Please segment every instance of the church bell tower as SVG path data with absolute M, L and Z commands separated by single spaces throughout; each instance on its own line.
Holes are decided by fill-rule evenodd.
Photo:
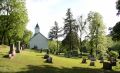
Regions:
M 39 29 L 40 29 L 38 24 L 37 22 L 35 29 L 35 34 L 38 33 L 39 33 Z

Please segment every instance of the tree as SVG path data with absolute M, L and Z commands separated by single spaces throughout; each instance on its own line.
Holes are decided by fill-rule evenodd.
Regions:
M 75 19 L 73 19 L 73 16 L 71 12 L 70 8 L 67 10 L 66 17 L 64 20 L 64 33 L 65 37 L 63 41 L 62 40 L 62 45 L 67 48 L 67 51 L 71 51 L 75 48 L 74 47 L 78 47 L 77 43 L 76 46 L 75 45 L 75 41 L 78 41 L 78 34 L 77 36 L 78 27 L 75 23 Z M 69 47 L 68 48 L 68 46 L 69 46 Z
M 116 9 L 118 10 L 117 15 L 119 15 L 120 13 L 120 0 L 117 0 L 116 5 Z
M 22 43 L 26 45 L 27 46 L 28 46 L 30 39 L 32 35 L 32 32 L 26 29 L 24 32 L 22 40 Z
M 80 51 L 82 55 L 82 46 L 83 48 L 82 44 L 83 46 L 82 41 L 83 33 L 85 32 L 86 33 L 85 27 L 86 23 L 86 19 L 84 22 L 82 16 L 80 16 L 77 20 L 78 28 L 79 26 L 80 38 Z
M 115 41 L 119 41 L 120 39 L 120 22 L 117 22 L 115 26 L 112 28 L 111 35 L 113 40 Z
M 90 40 L 91 51 L 90 52 L 91 55 L 94 55 L 96 51 L 96 56 L 97 54 L 96 50 L 97 51 L 98 51 L 102 52 L 106 50 L 107 38 L 106 40 L 105 32 L 104 31 L 105 27 L 103 23 L 102 17 L 99 13 L 95 12 L 90 12 L 88 15 L 89 28 L 90 32 L 89 34 Z
M 57 41 L 57 51 L 58 49 L 58 37 L 62 36 L 60 34 L 62 30 L 60 29 L 62 28 L 59 28 L 58 24 L 55 20 L 54 25 L 50 31 L 49 33 L 49 37 L 52 41 L 52 39 L 56 39 Z
M 27 23 L 28 21 L 28 17 L 27 12 L 25 6 L 25 0 L 22 1 L 18 0 L 3 0 L 1 3 L 2 6 L 0 6 L 0 23 L 1 21 L 0 26 L 0 28 L 2 32 L 1 33 L 1 37 L 0 39 L 1 43 L 4 43 L 5 39 L 8 39 L 10 43 L 12 39 L 15 41 L 21 39 L 23 36 L 24 31 Z

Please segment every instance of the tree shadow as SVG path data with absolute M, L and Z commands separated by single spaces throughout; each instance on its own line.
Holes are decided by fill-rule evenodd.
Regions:
M 57 67 L 53 67 L 49 65 L 36 66 L 32 65 L 28 65 L 27 67 L 29 68 L 25 71 L 25 69 L 22 70 L 24 71 L 14 72 L 0 72 L 1 73 L 120 73 L 120 71 L 111 71 L 100 69 L 95 69 L 87 68 L 77 67 L 67 68 L 63 67 L 59 68 Z

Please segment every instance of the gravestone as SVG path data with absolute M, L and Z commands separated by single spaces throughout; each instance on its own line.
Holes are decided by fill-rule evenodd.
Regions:
M 101 58 L 100 63 L 103 63 L 104 61 L 104 59 L 102 59 Z
M 112 70 L 112 66 L 111 63 L 107 62 L 103 62 L 103 69 L 108 70 Z
M 96 61 L 96 58 L 95 57 L 91 57 L 90 60 L 92 61 Z
M 101 63 L 105 62 L 104 61 L 103 57 L 101 57 L 99 58 L 100 62 Z
M 110 62 L 112 66 L 116 66 L 116 62 L 117 62 L 116 58 L 112 57 L 111 56 Z
M 9 58 L 13 58 L 11 57 L 15 56 L 16 52 L 15 51 L 14 44 L 10 44 L 10 49 L 9 54 Z
M 88 59 L 92 58 L 91 57 L 91 55 L 88 55 Z
M 48 57 L 46 60 L 47 63 L 52 63 L 52 57 Z
M 82 63 L 87 63 L 86 60 L 86 58 L 83 58 Z
M 90 64 L 90 66 L 95 66 L 95 62 L 93 61 L 91 61 Z
M 20 53 L 21 51 L 20 41 L 17 42 L 16 53 Z
M 46 59 L 50 57 L 48 56 L 50 55 L 46 54 L 44 55 L 44 59 Z

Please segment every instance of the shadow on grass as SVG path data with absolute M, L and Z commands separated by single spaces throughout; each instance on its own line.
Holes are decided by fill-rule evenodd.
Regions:
M 28 70 L 24 71 L 14 72 L 0 72 L 1 73 L 120 73 L 120 70 L 119 72 L 115 71 L 107 71 L 102 69 L 98 69 L 84 68 L 79 67 L 67 68 L 63 67 L 61 68 L 53 67 L 49 65 L 45 65 L 39 66 L 28 65 Z M 24 70 L 24 69 L 23 68 L 23 70 Z

